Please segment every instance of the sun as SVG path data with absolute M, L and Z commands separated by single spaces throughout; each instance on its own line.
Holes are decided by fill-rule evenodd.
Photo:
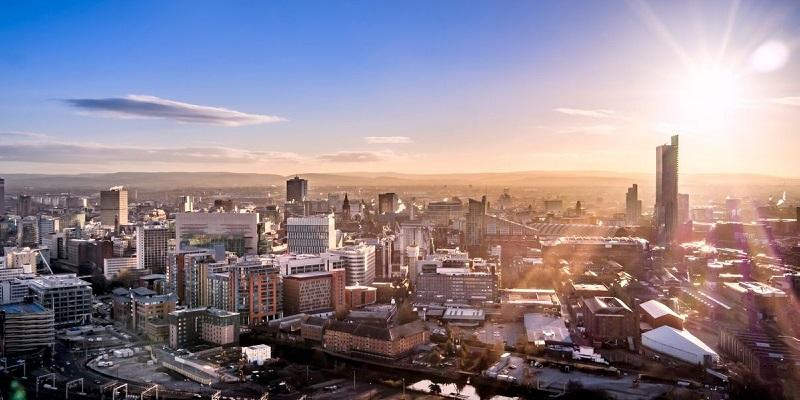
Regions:
M 708 134 L 726 125 L 730 120 L 742 100 L 742 91 L 741 76 L 729 68 L 714 64 L 707 64 L 693 69 L 679 80 L 677 87 L 677 100 L 679 107 L 681 125 L 695 131 Z

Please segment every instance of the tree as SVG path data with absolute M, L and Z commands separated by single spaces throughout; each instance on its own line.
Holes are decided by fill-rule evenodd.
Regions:
M 415 321 L 419 318 L 418 314 L 413 310 L 413 307 L 410 302 L 406 301 L 401 303 L 398 309 L 397 318 L 398 324 L 403 324 Z
M 442 389 L 440 385 L 437 383 L 432 383 L 429 385 L 429 389 L 430 393 L 434 394 L 439 395 L 442 393 Z

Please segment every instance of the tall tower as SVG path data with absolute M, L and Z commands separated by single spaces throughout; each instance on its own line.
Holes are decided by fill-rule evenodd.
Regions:
M 351 218 L 351 211 L 350 204 L 347 193 L 345 193 L 344 199 L 342 205 L 342 211 L 343 219 L 349 221 Z
M 5 182 L 4 178 L 0 177 L 0 216 L 4 215 L 5 213 Z
M 677 229 L 679 220 L 678 209 L 678 180 L 679 158 L 678 135 L 671 136 L 671 142 L 657 147 L 656 152 L 657 171 L 656 176 L 656 201 L 654 209 L 658 243 L 664 246 L 675 244 L 677 236 Z
M 286 181 L 287 202 L 301 203 L 306 199 L 307 195 L 307 180 L 295 176 L 295 177 Z
M 642 203 L 638 196 L 638 184 L 634 184 L 628 188 L 626 195 L 626 225 L 632 226 L 639 224 L 641 216 Z
M 113 187 L 106 191 L 101 191 L 100 196 L 101 222 L 102 226 L 115 227 L 128 224 L 128 191 L 120 186 L 118 187 Z

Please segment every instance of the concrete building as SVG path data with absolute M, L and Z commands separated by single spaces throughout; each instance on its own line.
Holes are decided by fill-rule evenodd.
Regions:
M 121 187 L 113 187 L 106 191 L 100 191 L 100 198 L 101 224 L 106 227 L 116 227 L 128 224 L 128 194 L 127 190 Z
M 347 279 L 347 285 L 352 286 L 360 284 L 368 285 L 374 282 L 375 278 L 375 247 L 361 243 L 357 245 L 347 246 L 330 250 L 329 254 L 337 255 L 346 271 Z
M 119 257 L 115 258 L 107 258 L 103 260 L 103 274 L 106 280 L 110 281 L 133 270 L 139 269 L 139 263 L 136 257 Z
M 53 311 L 34 303 L 15 303 L 11 304 L 0 305 L 0 355 L 5 356 L 31 353 L 40 349 L 53 346 L 55 342 L 54 316 Z
M 25 217 L 34 215 L 35 213 L 33 202 L 33 199 L 28 195 L 24 195 L 20 194 L 17 199 L 17 214 L 21 217 Z
M 391 214 L 397 212 L 399 205 L 399 199 L 396 193 L 390 193 L 382 193 L 378 195 L 378 214 Z
M 436 226 L 443 227 L 448 227 L 461 220 L 464 215 L 463 204 L 459 198 L 455 197 L 454 198 L 441 201 L 431 202 L 427 204 L 426 214 L 427 218 Z
M 5 215 L 6 213 L 5 204 L 5 182 L 4 178 L 0 177 L 0 216 Z
M 42 245 L 43 243 L 43 239 L 47 237 L 60 231 L 60 219 L 50 216 L 39 216 L 38 227 L 39 244 Z
M 658 242 L 661 246 L 676 244 L 679 223 L 678 206 L 678 176 L 679 158 L 678 135 L 673 135 L 670 143 L 656 147 L 656 199 L 654 209 L 654 217 Z
M 130 290 L 119 287 L 112 292 L 112 307 L 114 320 L 133 330 L 146 336 L 151 340 L 157 342 L 163 342 L 167 340 L 169 333 L 167 318 L 170 313 L 176 310 L 177 296 L 171 293 L 161 294 L 144 287 L 140 287 Z
M 165 273 L 168 261 L 168 241 L 172 237 L 167 227 L 158 225 L 140 225 L 136 227 L 136 243 L 137 251 L 136 256 L 138 269 L 148 269 L 154 273 Z
M 497 275 L 485 272 L 473 272 L 467 267 L 437 267 L 436 264 L 431 264 L 432 270 L 425 271 L 426 266 L 423 265 L 421 273 L 417 275 L 414 293 L 414 301 L 422 303 L 445 303 L 468 304 L 479 304 L 497 302 L 499 292 Z
M 33 216 L 27 216 L 22 219 L 19 224 L 17 230 L 17 245 L 21 247 L 37 247 L 40 243 L 39 221 L 37 217 Z
M 55 275 L 44 275 L 25 281 L 36 304 L 53 311 L 54 315 L 54 323 L 57 328 L 79 325 L 91 324 L 92 306 L 92 291 L 90 283 L 80 279 L 74 274 L 57 274 Z
M 282 276 L 286 276 L 301 273 L 327 271 L 334 269 L 343 267 L 343 263 L 338 255 L 328 254 L 319 255 L 303 254 L 285 254 L 277 256 L 273 260 L 273 265 L 278 267 Z
M 326 252 L 337 247 L 337 240 L 334 215 L 332 214 L 305 217 L 291 217 L 287 219 L 287 243 L 289 252 L 299 254 L 318 254 Z
M 483 247 L 486 234 L 486 218 L 489 205 L 484 195 L 479 202 L 473 199 L 468 199 L 468 210 L 466 215 L 465 234 L 465 242 L 467 249 L 472 254 L 483 254 Z
M 246 359 L 248 363 L 254 364 L 261 365 L 267 360 L 271 359 L 271 347 L 265 344 L 255 345 L 246 347 L 242 347 L 242 356 Z
M 172 349 L 183 348 L 204 343 L 223 346 L 234 345 L 238 344 L 240 332 L 240 318 L 238 313 L 211 308 L 194 308 L 177 310 L 170 313 L 168 317 L 169 325 L 169 344 Z
M 177 213 L 175 220 L 177 249 L 181 251 L 201 249 L 213 250 L 218 247 L 223 247 L 225 251 L 233 252 L 240 256 L 257 253 L 258 245 L 258 231 L 257 226 L 259 221 L 257 213 Z
M 194 211 L 194 196 L 179 196 L 177 208 L 178 208 L 178 212 L 188 213 Z
M 634 184 L 627 189 L 626 198 L 626 208 L 625 219 L 626 225 L 631 226 L 639 225 L 641 219 L 642 209 L 642 202 L 639 198 L 638 188 L 638 184 Z
M 283 309 L 286 316 L 302 313 L 312 314 L 327 311 L 335 310 L 345 305 L 345 271 L 341 269 L 330 270 L 332 271 L 302 273 L 283 277 Z
M 295 177 L 286 181 L 286 190 L 287 194 L 286 201 L 288 202 L 301 203 L 307 198 L 308 182 L 306 179 L 298 178 L 300 177 L 296 176 Z

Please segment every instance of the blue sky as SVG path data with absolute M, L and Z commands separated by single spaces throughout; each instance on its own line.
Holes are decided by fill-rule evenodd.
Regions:
M 27 2 L 5 3 L 0 23 L 0 172 L 46 172 L 216 170 L 283 173 L 376 170 L 407 172 L 448 172 L 551 169 L 567 170 L 586 169 L 651 171 L 654 147 L 676 131 L 685 135 L 682 166 L 690 172 L 754 172 L 788 176 L 797 164 L 786 149 L 798 147 L 800 15 L 797 2 L 651 2 L 633 1 L 373 2 L 365 1 L 205 2 Z M 698 64 L 733 69 L 740 78 L 742 102 L 723 108 L 702 104 L 708 113 L 685 119 L 680 82 L 690 81 Z M 753 73 L 746 60 L 765 43 L 779 43 L 789 54 L 777 69 Z M 756 157 L 757 163 L 726 162 L 730 155 Z M 730 38 L 723 57 L 715 57 L 726 36 Z M 700 98 L 718 103 L 717 93 Z M 726 159 L 711 164 L 710 157 Z

